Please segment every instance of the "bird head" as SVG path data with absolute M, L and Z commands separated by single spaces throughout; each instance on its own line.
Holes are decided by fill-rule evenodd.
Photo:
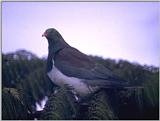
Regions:
M 54 28 L 50 28 L 48 29 L 43 33 L 42 37 L 45 36 L 47 38 L 49 46 L 52 48 L 53 47 L 54 47 L 56 51 L 57 48 L 62 48 L 68 46 L 69 46 L 64 40 L 60 33 L 55 29 Z
M 57 30 L 53 28 L 50 28 L 46 30 L 42 35 L 42 37 L 46 36 L 44 37 L 49 38 L 55 36 L 57 34 L 59 34 Z
M 50 28 L 46 30 L 42 35 L 42 37 L 45 37 L 49 40 L 47 41 L 51 41 L 52 39 L 52 41 L 56 39 L 57 38 L 61 38 L 62 37 L 59 32 L 55 29 L 54 28 Z

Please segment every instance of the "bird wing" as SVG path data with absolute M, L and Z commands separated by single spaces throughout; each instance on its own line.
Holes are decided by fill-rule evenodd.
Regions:
M 54 59 L 55 61 L 55 65 L 63 74 L 68 76 L 71 77 L 82 78 L 80 79 L 89 80 L 85 82 L 91 85 L 92 85 L 94 81 L 94 84 L 99 85 L 103 84 L 104 85 L 109 83 L 107 82 L 113 82 L 111 83 L 119 84 L 125 81 L 122 81 L 115 76 L 112 72 L 112 71 L 100 64 L 95 61 L 88 56 L 82 53 L 76 49 L 74 48 L 65 48 L 63 49 L 57 53 Z

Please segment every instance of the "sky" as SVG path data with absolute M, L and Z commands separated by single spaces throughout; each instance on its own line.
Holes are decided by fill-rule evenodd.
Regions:
M 156 2 L 2 2 L 2 52 L 4 53 L 13 52 L 18 50 L 23 49 L 30 51 L 37 55 L 39 57 L 46 57 L 48 53 L 48 43 L 45 37 L 42 37 L 42 35 L 47 28 L 55 28 L 63 37 L 66 42 L 72 46 L 76 48 L 82 52 L 88 55 L 92 55 L 119 60 L 120 59 L 127 60 L 130 62 L 135 62 L 143 65 L 145 64 L 150 65 L 159 66 L 159 42 L 160 38 L 159 34 L 160 32 L 158 27 L 159 23 L 158 18 L 160 14 L 160 3 Z

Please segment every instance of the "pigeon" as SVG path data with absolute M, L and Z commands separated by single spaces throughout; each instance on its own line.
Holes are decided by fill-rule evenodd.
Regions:
M 61 87 L 65 85 L 72 88 L 77 95 L 81 97 L 84 97 L 93 93 L 102 88 L 122 88 L 128 85 L 127 81 L 125 81 L 121 79 L 116 75 L 108 68 L 95 61 L 94 59 L 87 55 L 81 52 L 77 49 L 71 46 L 67 43 L 65 41 L 62 36 L 57 30 L 53 28 L 49 28 L 43 33 L 42 38 L 44 35 L 48 41 L 48 50 L 47 67 L 46 69 L 48 77 L 50 78 L 53 83 Z

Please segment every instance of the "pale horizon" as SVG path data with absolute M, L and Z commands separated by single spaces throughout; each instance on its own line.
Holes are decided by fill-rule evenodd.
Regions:
M 48 28 L 53 28 L 57 29 L 67 43 L 73 47 L 88 55 L 96 56 L 118 60 L 122 59 L 131 62 L 136 62 L 143 65 L 145 64 L 150 65 L 159 66 L 159 37 L 158 18 L 160 14 L 159 9 L 159 2 L 2 2 L 2 53 L 14 52 L 18 50 L 23 49 L 30 51 L 35 54 L 39 57 L 47 56 L 48 52 L 48 44 L 46 38 L 42 37 L 43 32 Z

